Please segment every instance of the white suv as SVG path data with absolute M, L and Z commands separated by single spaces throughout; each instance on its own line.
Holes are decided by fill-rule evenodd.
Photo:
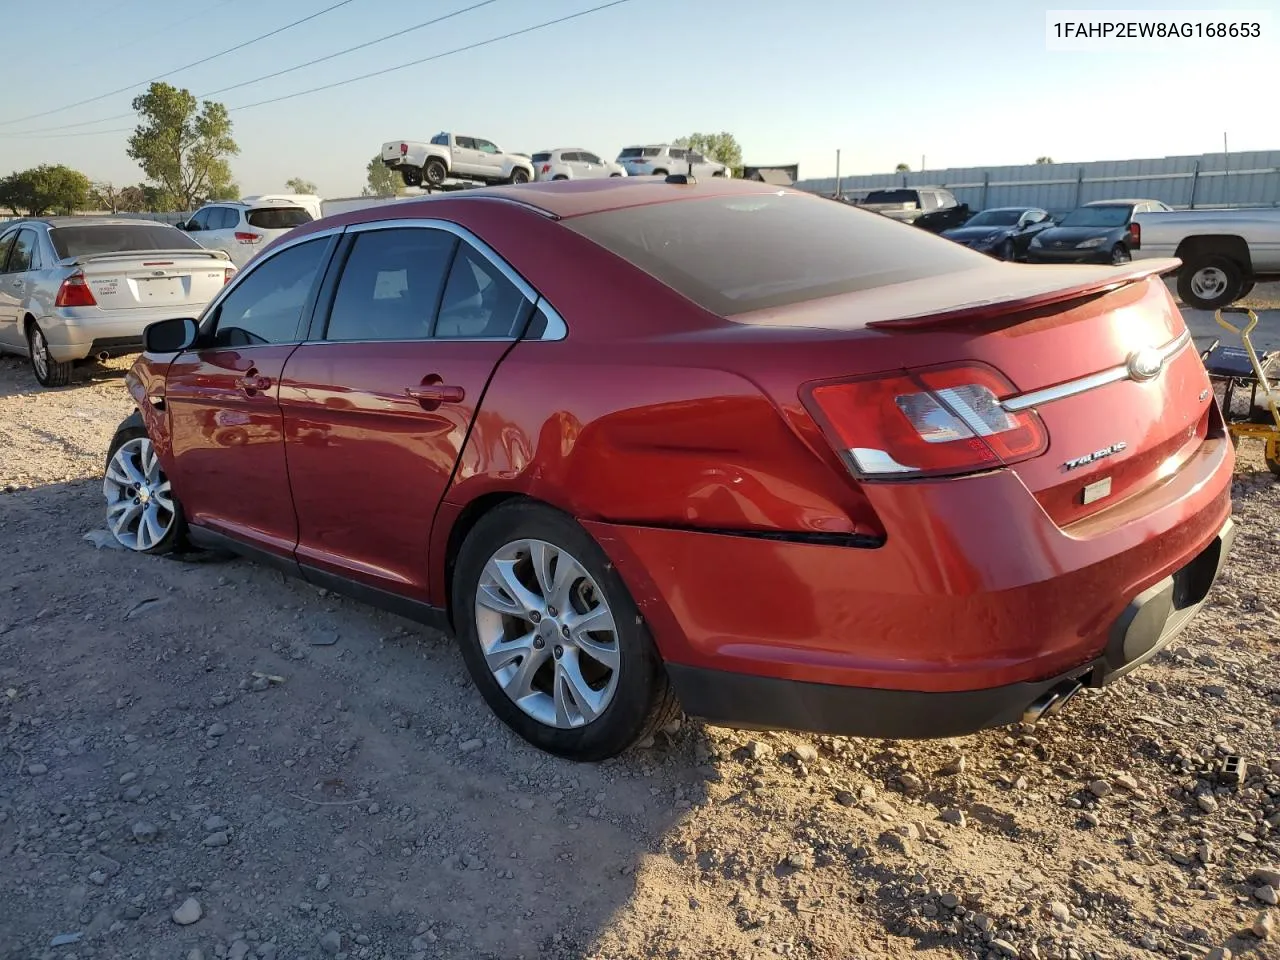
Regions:
M 285 199 L 265 197 L 249 201 L 208 203 L 179 227 L 205 248 L 225 251 L 237 267 L 242 267 L 271 241 L 297 227 L 316 219 L 303 205 Z
M 598 155 L 580 148 L 560 148 L 552 150 L 536 152 L 531 158 L 534 168 L 535 181 L 621 177 L 628 175 L 626 169 L 619 164 L 602 160 Z
M 668 144 L 627 147 L 620 151 L 616 161 L 632 176 L 686 174 L 690 172 L 690 162 L 695 177 L 732 177 L 732 170 L 724 164 L 706 158 L 700 153 Z

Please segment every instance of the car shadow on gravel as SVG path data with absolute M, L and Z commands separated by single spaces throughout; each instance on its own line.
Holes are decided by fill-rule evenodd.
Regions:
M 31 372 L 29 363 L 26 359 L 10 355 L 0 355 L 0 397 L 38 396 L 42 394 L 71 391 L 88 386 L 115 381 L 122 383 L 133 358 L 123 358 L 110 361 L 106 364 L 95 361 L 86 361 L 75 366 L 70 384 L 63 387 L 41 387 Z
M 632 899 L 647 860 L 673 826 L 706 800 L 706 770 L 644 750 L 598 765 L 571 764 L 538 752 L 500 726 L 476 693 L 450 638 L 247 562 L 183 563 L 97 547 L 82 538 L 102 525 L 98 481 L 89 479 L 0 495 L 0 718 L 0 860 L 0 916 L 7 917 L 0 955 L 36 956 L 56 935 L 77 931 L 98 956 L 184 955 L 193 948 L 221 956 L 244 930 L 288 956 L 349 952 L 351 956 L 580 957 Z M 189 896 L 200 904 L 201 919 L 187 927 L 172 914 Z

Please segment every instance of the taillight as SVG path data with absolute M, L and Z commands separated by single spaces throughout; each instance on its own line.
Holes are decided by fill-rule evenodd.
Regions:
M 400 153 L 402 157 L 407 155 L 408 151 L 408 143 L 400 143 Z
M 550 170 L 550 163 L 544 163 L 541 168 L 541 174 L 547 174 Z
M 236 240 L 241 243 L 252 244 L 258 243 L 263 238 L 259 234 L 248 232 L 241 232 L 237 231 L 234 235 Z
M 1131 250 L 1140 248 L 1141 242 L 1141 228 L 1139 223 L 1135 222 L 1130 222 L 1128 229 Z
M 814 385 L 806 391 L 805 404 L 856 475 L 872 478 L 904 478 L 965 474 L 995 468 L 1037 456 L 1047 448 L 1047 432 L 1035 411 L 1009 412 L 1000 405 L 1000 398 L 1014 394 L 1013 385 L 992 368 L 970 364 L 945 368 L 932 368 L 899 374 Z
M 230 283 L 236 271 L 234 267 L 226 267 L 224 273 L 224 286 Z
M 77 271 L 62 282 L 56 295 L 55 306 L 60 307 L 73 307 L 96 306 L 97 302 L 82 271 Z

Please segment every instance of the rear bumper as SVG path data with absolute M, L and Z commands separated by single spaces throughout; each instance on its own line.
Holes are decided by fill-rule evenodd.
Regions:
M 1043 248 L 1029 247 L 1026 254 L 1028 262 L 1041 264 L 1064 263 L 1080 264 L 1111 263 L 1111 250 L 1114 244 L 1104 244 L 1099 247 L 1081 250 L 1073 248 L 1061 251 Z
M 635 596 L 689 712 L 744 725 L 790 725 L 899 736 L 884 704 L 938 703 L 918 723 L 934 735 L 1015 720 L 1035 697 L 1074 677 L 1098 685 L 1141 663 L 1195 614 L 1230 543 L 1230 487 L 1234 458 L 1228 438 L 1208 439 L 1168 481 L 1072 528 L 1058 528 L 1012 471 L 999 471 L 958 480 L 879 485 L 869 493 L 889 535 L 883 546 L 865 548 L 584 521 Z
M 123 317 L 109 316 L 103 319 L 84 317 L 47 317 L 39 319 L 39 325 L 47 340 L 50 352 L 55 360 L 62 362 L 84 359 L 105 352 L 112 356 L 141 351 L 143 332 L 147 325 L 160 320 L 198 315 L 203 306 L 177 310 L 168 309 L 133 312 Z
M 1055 712 L 1078 688 L 1104 686 L 1132 671 L 1158 653 L 1189 624 L 1203 604 L 1230 551 L 1235 533 L 1234 523 L 1228 519 L 1214 539 L 1191 562 L 1135 597 L 1111 626 L 1102 655 L 1078 667 L 1048 678 L 974 690 L 931 692 L 861 688 L 761 676 L 668 663 L 668 674 L 685 711 L 714 724 L 743 728 L 796 730 L 835 735 L 899 739 L 916 739 L 958 736 Z

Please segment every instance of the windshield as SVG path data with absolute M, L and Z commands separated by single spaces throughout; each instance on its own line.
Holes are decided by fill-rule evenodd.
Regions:
M 50 238 L 60 259 L 124 252 L 166 250 L 203 249 L 195 241 L 174 227 L 155 223 L 109 224 L 58 226 L 49 231 Z
M 298 207 L 287 207 L 281 206 L 255 209 L 249 210 L 246 216 L 247 221 L 250 226 L 266 230 L 289 229 L 311 222 L 314 218 L 305 209 Z
M 1089 206 L 1078 208 L 1070 213 L 1058 224 L 1063 227 L 1116 227 L 1126 225 L 1132 213 L 1132 206 L 1125 205 L 1115 206 Z
M 914 190 L 901 189 L 903 190 L 877 190 L 869 192 L 863 202 L 867 204 L 901 204 L 905 203 L 918 204 L 919 200 L 918 193 Z
M 980 212 L 965 223 L 964 226 L 1005 226 L 1016 225 L 1024 211 L 1017 209 L 1008 210 L 998 209 Z
M 814 196 L 786 193 L 694 199 L 613 210 L 567 219 L 564 225 L 624 258 L 694 302 L 719 315 L 727 316 L 972 269 L 979 255 L 920 230 L 908 230 L 876 214 Z

